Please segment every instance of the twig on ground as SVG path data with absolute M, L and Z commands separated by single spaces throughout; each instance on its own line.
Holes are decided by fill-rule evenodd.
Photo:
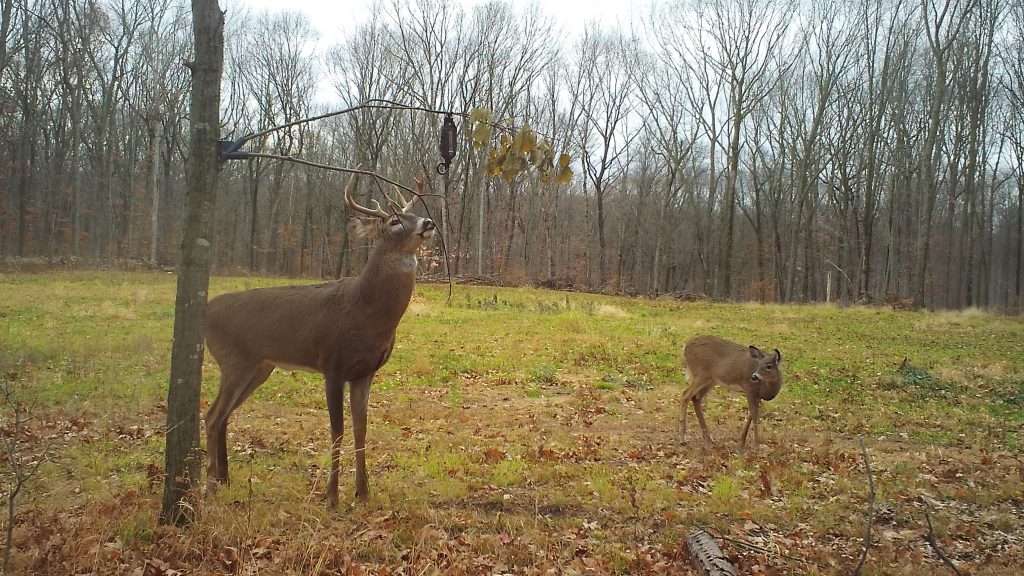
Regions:
M 933 528 L 929 513 L 926 509 L 924 512 L 928 526 L 928 532 L 925 539 L 940 558 L 957 576 L 963 576 L 963 572 L 961 572 L 955 564 L 944 552 L 939 546 L 934 535 Z
M 873 517 L 875 497 L 875 489 L 868 454 L 862 438 L 860 438 L 860 445 L 865 465 L 870 492 L 869 495 L 869 504 L 867 518 L 867 528 L 864 540 L 863 552 L 858 563 L 853 572 L 854 576 L 858 576 L 867 558 L 868 552 L 872 542 Z
M 6 574 L 10 568 L 16 505 L 18 496 L 40 469 L 41 465 L 49 459 L 53 440 L 48 440 L 40 453 L 29 455 L 24 452 L 29 448 L 20 440 L 26 426 L 35 418 L 27 407 L 18 399 L 12 386 L 16 376 L 5 376 L 0 382 L 0 420 L 5 422 L 5 430 L 8 434 L 4 445 L 0 447 L 3 451 L 4 468 L 0 468 L 0 484 L 10 490 L 2 497 L 6 502 L 7 514 L 0 574 Z
M 755 551 L 761 552 L 767 555 L 775 555 L 779 557 L 807 564 L 812 563 L 805 559 L 785 554 L 779 551 L 763 547 L 744 540 L 726 536 L 709 528 L 705 527 L 701 529 L 718 539 L 736 544 Z

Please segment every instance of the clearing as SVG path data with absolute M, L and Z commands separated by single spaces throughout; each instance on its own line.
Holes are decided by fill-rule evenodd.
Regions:
M 161 527 L 155 522 L 162 490 L 163 432 L 175 277 L 156 273 L 0 274 L 0 373 L 11 396 L 2 404 L 0 486 L 7 495 L 17 464 L 44 460 L 14 501 L 12 573 L 172 575 L 185 574 L 692 574 L 682 538 L 692 529 L 707 527 L 744 574 L 849 574 L 863 553 L 870 496 L 861 442 L 869 457 L 875 485 L 872 543 L 862 574 L 952 574 L 925 540 L 929 513 L 938 547 L 972 574 L 1015 574 L 1024 560 L 1024 455 L 1020 441 L 1024 411 L 1024 320 L 978 312 L 897 312 L 886 309 L 676 302 L 524 289 L 456 286 L 448 304 L 448 285 L 421 284 L 399 330 L 397 350 L 373 384 L 368 439 L 370 502 L 353 504 L 351 436 L 346 430 L 340 509 L 327 512 L 321 498 L 327 467 L 329 435 L 322 382 L 317 374 L 276 372 L 229 423 L 230 485 L 200 499 L 200 520 L 190 531 Z M 735 443 L 747 412 L 743 399 L 716 388 L 706 402 L 709 428 L 719 444 L 707 447 L 692 418 L 688 444 L 678 444 L 683 376 L 679 358 L 685 340 L 705 332 L 783 352 L 785 385 L 779 397 L 763 406 L 760 449 L 742 452 Z M 211 294 L 296 281 L 258 278 L 213 278 Z M 203 407 L 215 395 L 218 370 L 209 358 L 204 373 Z M 15 430 L 13 406 L 27 408 L 32 420 Z

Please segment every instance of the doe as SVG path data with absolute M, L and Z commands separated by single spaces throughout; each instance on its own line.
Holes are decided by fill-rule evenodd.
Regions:
M 777 349 L 770 356 L 754 346 L 745 346 L 714 336 L 698 336 L 687 342 L 684 349 L 683 358 L 689 384 L 683 395 L 682 439 L 685 443 L 687 411 L 687 404 L 692 401 L 704 437 L 709 443 L 713 442 L 707 428 L 702 409 L 702 401 L 716 383 L 731 391 L 743 393 L 747 399 L 748 417 L 740 438 L 740 444 L 745 447 L 747 435 L 752 423 L 754 445 L 758 444 L 758 423 L 761 400 L 774 400 L 784 383 L 781 371 L 782 355 Z

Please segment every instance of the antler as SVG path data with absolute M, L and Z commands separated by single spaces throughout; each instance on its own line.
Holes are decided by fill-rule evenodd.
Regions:
M 406 203 L 406 210 L 410 209 L 419 197 L 420 198 L 425 193 L 423 192 L 424 186 L 424 178 L 418 177 L 413 180 L 416 182 L 418 193 L 418 195 L 411 200 Z
M 409 211 L 415 203 L 417 197 L 415 197 L 411 200 L 407 200 L 399 187 L 395 184 L 394 189 L 398 199 L 393 198 L 386 194 L 385 195 L 386 199 L 393 209 L 400 213 L 405 213 Z M 415 181 L 419 190 L 419 194 L 422 195 L 422 192 L 424 183 L 422 179 L 416 177 Z
M 389 213 L 384 211 L 376 200 L 371 200 L 375 208 L 372 209 L 361 206 L 354 201 L 351 194 L 354 183 L 355 173 L 350 177 L 345 189 L 345 198 L 349 207 L 358 212 L 383 220 L 389 218 Z

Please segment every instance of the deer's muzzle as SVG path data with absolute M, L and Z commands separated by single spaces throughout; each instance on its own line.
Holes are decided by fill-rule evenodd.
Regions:
M 425 219 L 422 224 L 422 230 L 419 234 L 419 236 L 425 239 L 431 238 L 433 234 L 436 227 L 435 223 L 430 219 Z

